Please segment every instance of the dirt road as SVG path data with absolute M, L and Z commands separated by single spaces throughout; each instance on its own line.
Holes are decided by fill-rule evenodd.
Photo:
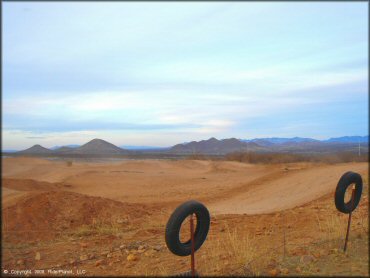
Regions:
M 228 194 L 220 201 L 212 203 L 209 208 L 217 214 L 253 214 L 268 213 L 290 208 L 308 203 L 321 197 L 331 192 L 334 192 L 338 181 L 342 174 L 350 170 L 361 173 L 362 175 L 367 176 L 367 164 L 351 163 L 352 164 L 328 165 L 321 165 L 310 168 L 296 168 L 292 170 L 287 170 L 283 175 L 279 173 L 275 175 L 271 175 L 268 180 L 259 179 L 238 189 L 232 191 L 232 194 Z

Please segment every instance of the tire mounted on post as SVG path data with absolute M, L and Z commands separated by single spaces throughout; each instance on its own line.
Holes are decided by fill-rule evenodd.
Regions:
M 177 207 L 170 217 L 168 221 L 166 226 L 165 237 L 166 244 L 169 250 L 176 255 L 181 256 L 187 256 L 191 254 L 191 242 L 190 238 L 187 242 L 183 243 L 180 240 L 180 232 L 181 226 L 184 221 L 189 215 L 194 214 L 196 215 L 196 227 L 194 235 L 194 250 L 197 251 L 201 247 L 205 240 L 207 236 L 209 230 L 210 224 L 210 215 L 208 210 L 203 204 L 199 202 L 194 200 L 190 200 Z
M 361 175 L 357 173 L 349 171 L 342 175 L 340 179 L 336 188 L 335 195 L 335 205 L 338 211 L 348 214 L 352 212 L 358 205 L 361 197 L 363 184 L 362 181 Z M 353 205 L 351 200 L 350 200 L 346 203 L 344 199 L 346 190 L 351 184 L 355 184 L 355 187 Z

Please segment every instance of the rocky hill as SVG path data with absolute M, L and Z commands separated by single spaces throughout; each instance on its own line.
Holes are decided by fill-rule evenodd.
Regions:
M 219 140 L 215 138 L 211 138 L 207 140 L 198 141 L 200 142 L 193 141 L 189 143 L 182 144 L 178 144 L 172 147 L 170 150 L 171 153 L 184 154 L 200 153 L 207 154 L 224 154 L 234 152 L 243 151 L 256 151 L 262 148 L 259 145 L 253 142 L 243 142 L 235 138 Z
M 87 143 L 77 148 L 71 150 L 69 153 L 74 154 L 103 155 L 108 155 L 127 154 L 128 152 L 129 151 L 120 148 L 111 143 L 108 142 L 101 139 L 93 139 Z
M 113 144 L 108 142 L 101 139 L 94 139 L 81 146 L 76 148 L 64 146 L 58 148 L 54 150 L 48 149 L 39 145 L 36 145 L 28 149 L 21 151 L 17 152 L 17 154 L 45 155 L 70 155 L 97 155 L 101 156 L 106 155 L 113 155 L 128 154 L 129 151 L 118 147 Z
M 20 154 L 49 154 L 53 153 L 53 151 L 42 146 L 37 144 L 25 150 L 17 152 Z

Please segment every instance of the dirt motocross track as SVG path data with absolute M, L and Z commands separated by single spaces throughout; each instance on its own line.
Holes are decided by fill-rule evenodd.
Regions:
M 256 165 L 225 161 L 165 160 L 140 160 L 98 163 L 55 161 L 23 157 L 23 158 L 3 158 L 2 193 L 2 206 L 4 241 L 6 247 L 3 257 L 3 267 L 59 267 L 69 265 L 74 267 L 83 265 L 91 275 L 113 274 L 118 275 L 132 274 L 141 276 L 146 270 L 148 275 L 168 274 L 169 269 L 158 269 L 158 259 L 163 251 L 163 228 L 171 212 L 181 203 L 190 199 L 199 200 L 208 207 L 217 227 L 217 219 L 227 219 L 228 215 L 240 215 L 238 222 L 246 221 L 256 228 L 261 221 L 271 224 L 270 214 L 275 218 L 281 211 L 306 206 L 325 199 L 325 205 L 329 203 L 340 176 L 345 172 L 350 170 L 368 176 L 368 163 L 322 164 L 299 163 L 282 165 Z M 119 243 L 125 242 L 125 246 L 114 262 L 105 258 L 101 259 L 101 248 Z M 171 255 L 167 250 L 160 262 L 170 261 Z M 58 237 L 65 246 L 62 248 L 55 248 Z M 144 263 L 148 264 L 132 270 L 132 264 Z M 131 261 L 127 256 L 131 254 L 131 249 L 136 259 Z M 138 240 L 140 247 L 128 247 Z M 43 249 L 38 245 L 41 240 L 48 248 Z M 224 274 L 224 270 L 209 272 L 215 274 Z M 35 259 L 37 252 L 42 254 L 42 259 Z M 25 246 L 21 249 L 14 247 L 21 244 Z M 113 254 L 115 250 L 109 250 L 108 254 Z M 230 224 L 235 225 L 234 219 Z M 159 242 L 161 247 L 156 248 Z

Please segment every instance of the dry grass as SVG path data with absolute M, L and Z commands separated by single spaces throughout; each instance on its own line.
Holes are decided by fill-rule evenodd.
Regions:
M 313 212 L 307 221 L 314 223 L 316 218 L 318 230 L 317 236 L 314 241 L 301 241 L 302 231 L 287 230 L 286 253 L 284 257 L 284 244 L 282 227 L 277 223 L 284 224 L 283 218 L 265 229 L 271 230 L 275 237 L 268 233 L 258 237 L 252 232 L 247 232 L 225 223 L 225 232 L 209 236 L 203 250 L 200 265 L 201 274 L 214 275 L 223 275 L 252 276 L 269 275 L 269 271 L 273 269 L 289 269 L 289 274 L 306 275 L 316 274 L 319 268 L 322 273 L 336 273 L 335 260 L 332 256 L 337 256 L 338 260 L 348 261 L 348 254 L 355 256 L 363 253 L 363 244 L 367 245 L 368 227 L 368 213 L 364 206 L 354 212 L 352 221 L 347 255 L 342 252 L 346 231 L 348 215 L 340 214 L 331 211 L 329 206 L 324 214 L 320 211 Z M 319 254 L 323 255 L 311 263 L 302 265 L 299 260 L 303 254 Z M 364 194 L 362 202 L 366 202 L 368 194 L 367 183 L 365 183 Z M 298 248 L 304 251 L 300 255 L 292 255 L 291 251 Z M 302 268 L 302 273 L 294 272 L 298 265 Z M 356 267 L 363 270 L 363 265 L 355 263 Z M 318 204 L 320 210 L 324 209 L 323 203 Z
M 340 246 L 344 243 L 344 239 L 346 235 L 347 226 L 348 220 L 348 214 L 344 214 L 336 212 L 326 216 L 324 219 L 320 219 L 318 214 L 316 215 L 318 227 L 322 235 L 322 241 L 327 243 L 332 248 Z M 368 185 L 366 176 L 363 180 L 363 191 L 361 199 L 362 207 L 358 206 L 356 210 L 352 214 L 352 219 L 350 229 L 350 237 L 360 237 L 368 235 L 369 231 L 368 220 L 368 208 L 367 204 L 368 200 Z
M 94 221 L 93 222 L 93 223 L 89 225 L 82 225 L 72 232 L 76 236 L 82 237 L 86 236 L 99 235 L 116 235 L 126 231 L 130 228 L 125 225 L 119 224 L 115 221 L 112 220 L 108 222 Z
M 214 275 L 239 275 L 243 274 L 254 275 L 259 275 L 259 269 L 261 269 L 261 260 L 258 259 L 259 254 L 264 253 L 268 254 L 267 250 L 263 250 L 265 245 L 260 245 L 255 235 L 239 230 L 233 226 L 225 224 L 223 233 L 209 236 L 204 246 L 199 252 L 199 265 L 198 269 L 201 274 Z
M 318 218 L 318 224 L 320 232 L 324 233 L 323 240 L 323 241 L 327 241 L 330 242 L 335 241 L 342 240 L 345 236 L 347 225 L 346 217 L 339 217 L 336 215 L 331 215 L 323 220 L 319 220 Z

